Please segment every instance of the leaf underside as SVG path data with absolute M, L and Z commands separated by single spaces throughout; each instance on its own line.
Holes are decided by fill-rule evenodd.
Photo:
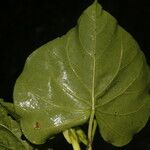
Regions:
M 87 122 L 91 113 L 93 107 L 102 138 L 116 146 L 122 146 L 126 144 L 131 140 L 133 135 L 141 130 L 148 120 L 150 113 L 150 96 L 148 92 L 150 83 L 150 72 L 144 56 L 138 45 L 131 35 L 118 25 L 116 20 L 108 13 L 95 1 L 92 5 L 85 10 L 79 19 L 77 26 L 70 30 L 67 34 L 44 45 L 32 53 L 28 58 L 22 73 L 16 82 L 14 93 L 14 100 L 16 112 L 20 115 L 21 128 L 27 139 L 29 139 L 32 143 L 39 144 L 43 143 L 48 137 L 63 131 L 72 127 L 80 125 Z

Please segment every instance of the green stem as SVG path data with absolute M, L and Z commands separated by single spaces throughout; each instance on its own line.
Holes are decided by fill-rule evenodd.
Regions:
M 88 143 L 87 150 L 92 150 L 92 146 L 93 138 L 94 134 L 93 136 L 93 130 L 94 116 L 95 112 L 93 108 L 90 116 L 88 131 Z
M 94 120 L 93 124 L 92 137 L 92 141 L 93 141 L 95 134 L 97 126 L 97 123 L 95 119 Z

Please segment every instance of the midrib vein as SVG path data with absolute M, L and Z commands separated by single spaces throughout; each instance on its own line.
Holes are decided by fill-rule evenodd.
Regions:
M 95 111 L 95 79 L 96 65 L 95 67 L 96 63 L 95 54 L 96 56 L 95 52 L 96 54 L 96 3 L 95 5 L 95 9 L 94 14 L 92 19 L 94 23 L 93 26 L 94 26 L 93 39 L 93 46 L 94 44 L 93 49 L 93 66 L 92 81 L 92 90 L 91 94 L 92 98 L 92 111 Z
M 96 65 L 95 53 L 96 51 L 96 2 L 95 4 L 95 9 L 92 11 L 94 11 L 92 15 L 93 25 L 94 30 L 92 36 L 91 34 L 92 38 L 92 42 L 93 46 L 92 48 L 93 54 L 93 66 L 92 79 L 91 94 L 91 98 L 92 102 L 91 100 L 92 105 L 91 112 L 89 120 L 88 135 L 88 142 L 89 140 L 88 146 L 88 150 L 92 150 L 92 146 L 91 144 L 94 137 L 93 136 L 95 135 L 92 135 L 94 129 L 93 128 L 94 121 L 95 111 L 95 75 L 96 67 L 95 69 Z
M 92 95 L 92 110 L 96 109 L 95 108 L 95 97 L 94 99 L 95 95 L 94 97 L 95 93 L 95 89 L 94 91 L 95 83 L 95 58 L 93 58 L 93 73 L 92 78 L 93 76 L 92 81 L 92 92 L 91 97 Z

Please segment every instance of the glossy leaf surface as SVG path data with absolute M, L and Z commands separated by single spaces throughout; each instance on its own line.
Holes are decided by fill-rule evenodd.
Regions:
M 21 139 L 21 136 L 22 134 L 18 123 L 9 116 L 8 117 L 8 112 L 6 110 L 1 104 L 0 102 L 0 150 L 18 150 L 16 149 L 25 150 L 32 150 L 32 147 L 25 141 Z
M 121 146 L 126 144 L 131 140 L 133 135 L 143 128 L 149 118 L 150 112 L 150 97 L 148 91 L 149 89 L 150 73 L 143 54 L 138 45 L 131 35 L 118 25 L 116 20 L 110 14 L 103 10 L 101 6 L 95 1 L 90 7 L 85 10 L 79 19 L 76 27 L 70 30 L 67 34 L 44 45 L 31 54 L 27 60 L 23 72 L 17 80 L 14 91 L 14 96 L 15 108 L 21 119 L 21 127 L 26 137 L 32 142 L 38 144 L 42 143 L 50 136 L 70 128 L 87 122 L 91 113 L 92 109 L 95 111 L 95 116 L 99 126 L 100 132 L 105 140 L 117 146 Z

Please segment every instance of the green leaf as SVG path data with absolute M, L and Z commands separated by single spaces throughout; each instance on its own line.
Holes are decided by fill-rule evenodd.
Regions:
M 17 150 L 19 148 L 21 150 L 32 150 L 32 148 L 26 141 L 22 140 L 21 141 L 21 136 L 22 134 L 18 123 L 9 116 L 8 117 L 8 113 L 4 107 L 0 104 L 0 150 Z
M 87 145 L 87 142 L 88 144 L 87 138 L 83 130 L 79 128 L 72 129 L 72 128 L 68 130 L 65 130 L 63 133 L 63 134 L 66 140 L 69 144 L 72 144 L 73 143 L 72 140 L 78 142 L 78 143 L 82 142 L 83 144 Z
M 82 129 L 78 128 L 75 130 L 79 140 L 79 142 L 81 142 L 86 145 L 88 144 L 88 141 L 86 135 Z
M 26 137 L 32 142 L 38 144 L 42 143 L 50 136 L 68 129 L 72 127 L 80 125 L 87 122 L 91 113 L 94 113 L 102 136 L 105 140 L 116 146 L 121 146 L 126 144 L 132 139 L 133 135 L 141 130 L 148 120 L 150 113 L 150 96 L 148 92 L 150 83 L 150 72 L 144 56 L 138 45 L 131 35 L 118 25 L 116 19 L 104 10 L 102 8 L 96 1 L 90 7 L 85 10 L 79 19 L 76 27 L 70 30 L 67 34 L 44 45 L 31 54 L 27 60 L 23 71 L 16 83 L 14 91 L 14 96 L 15 108 L 20 117 L 21 127 Z
M 77 134 L 76 135 L 76 130 L 74 129 L 70 129 L 65 131 L 64 130 L 63 134 L 65 138 L 69 144 L 72 144 L 73 150 L 80 150 L 80 147 L 79 143 L 80 141 Z
M 11 114 L 11 116 L 15 118 L 17 120 L 19 120 L 19 116 L 17 115 L 15 111 L 14 104 L 9 102 L 4 102 L 3 99 L 0 99 L 0 103 L 3 108 L 10 114 Z

